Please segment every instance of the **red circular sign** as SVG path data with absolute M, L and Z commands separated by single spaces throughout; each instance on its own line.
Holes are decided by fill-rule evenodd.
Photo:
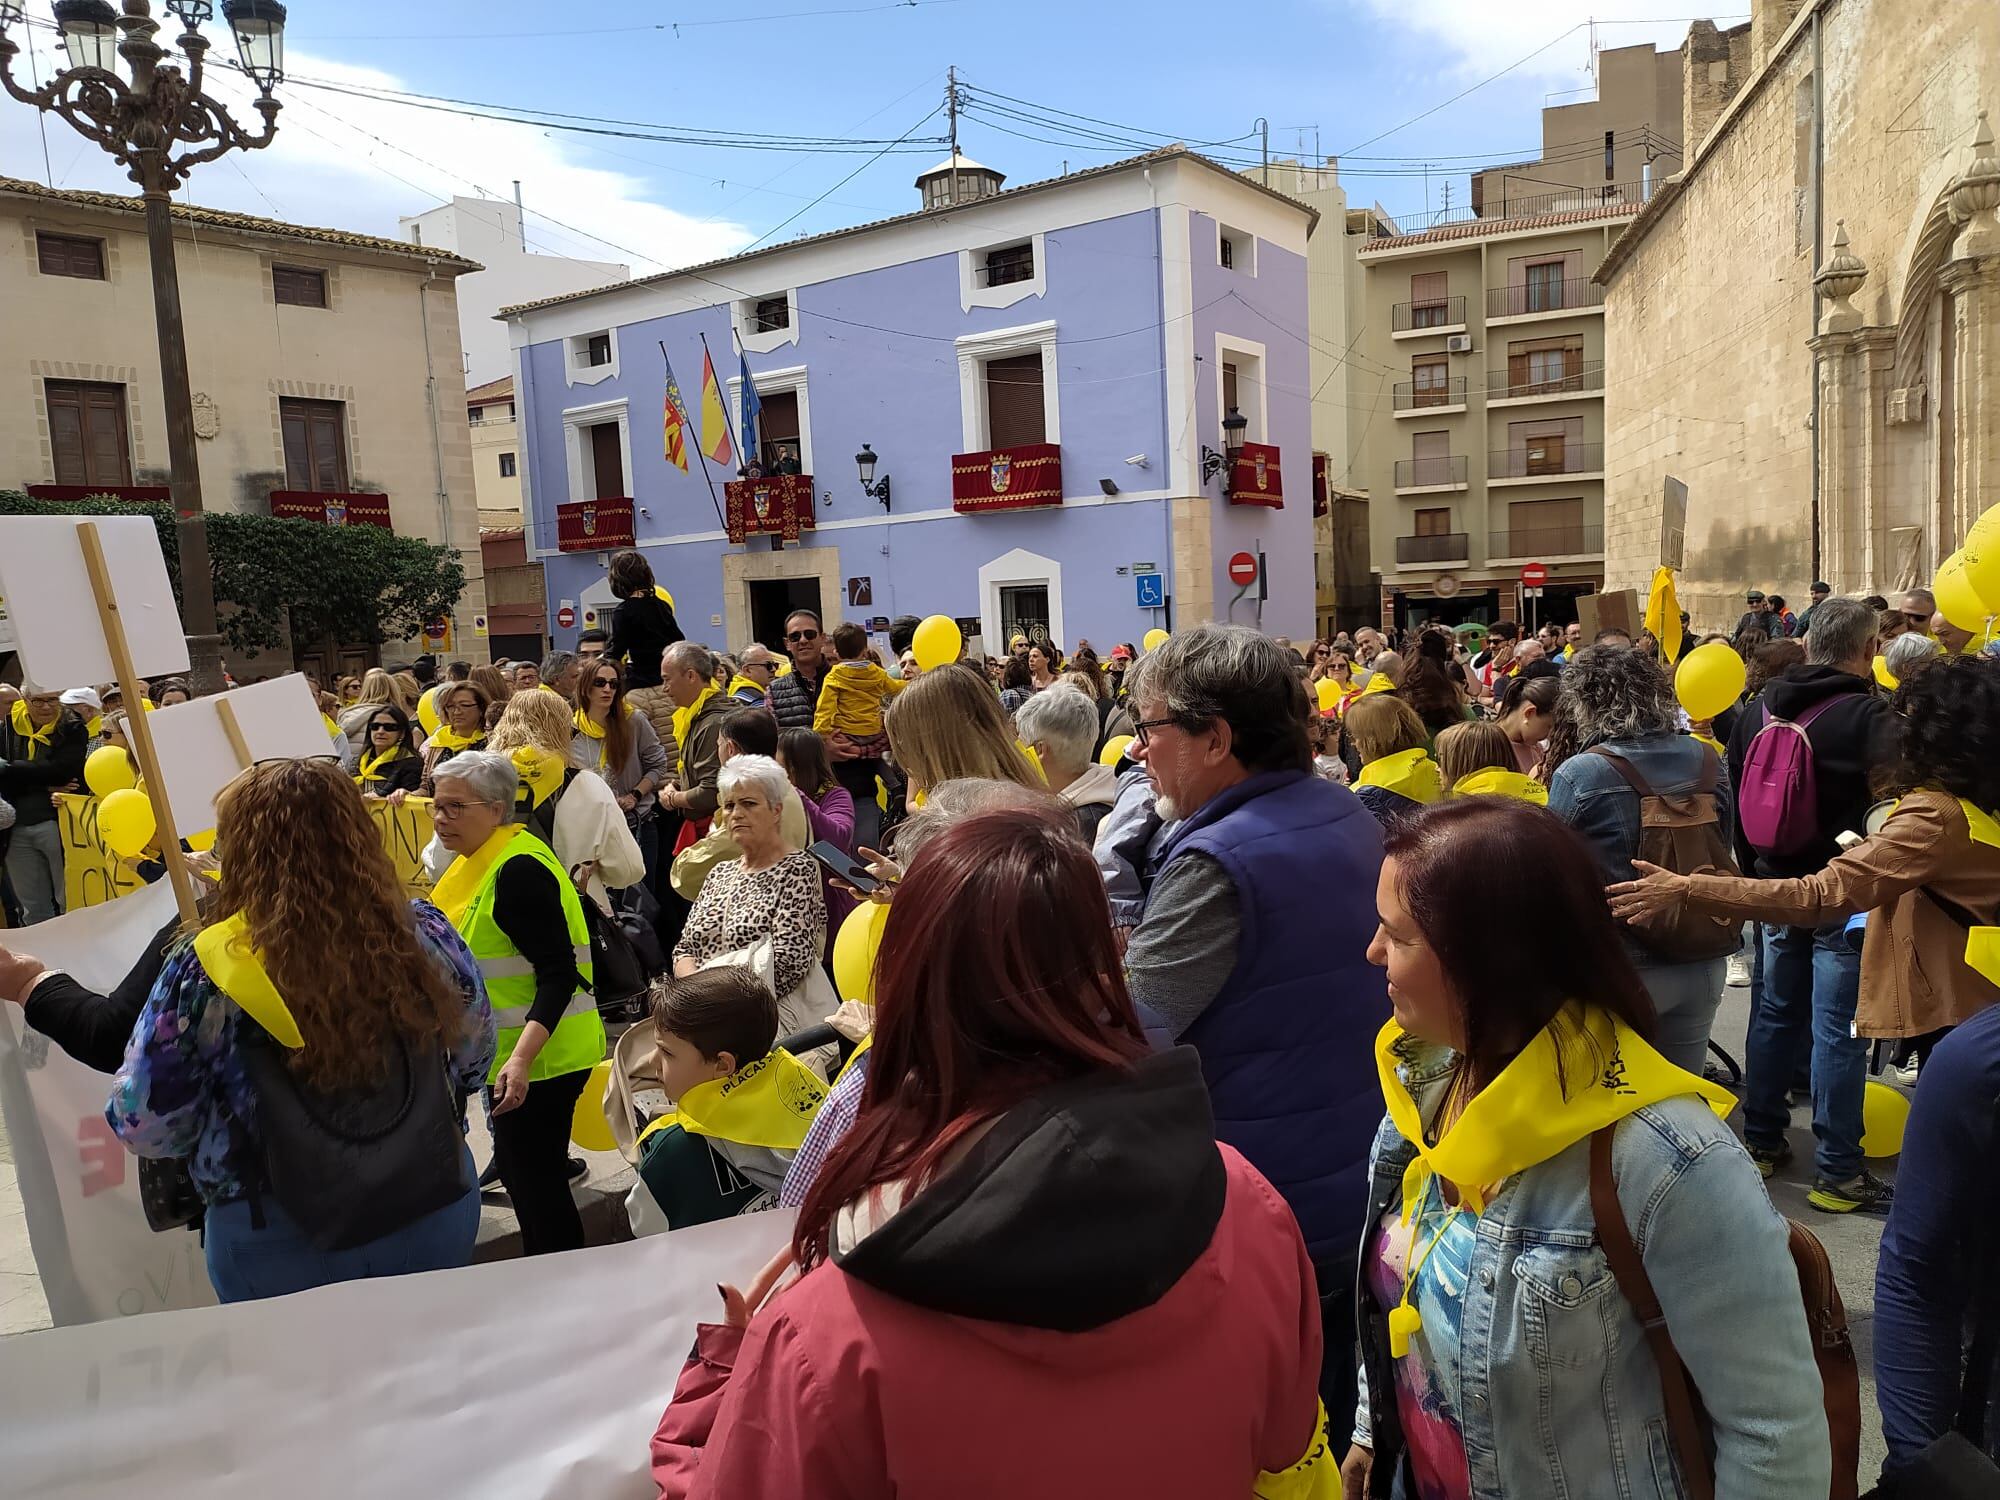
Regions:
M 1520 578 L 1523 585 L 1530 588 L 1543 586 L 1547 577 L 1547 567 L 1540 563 L 1530 563 L 1522 568 Z
M 576 618 L 574 609 L 567 605 L 559 607 L 556 616 L 556 620 L 559 627 L 566 629 L 574 627 Z
M 1248 586 L 1256 581 L 1258 574 L 1257 558 L 1251 553 L 1246 551 L 1234 554 L 1228 562 L 1228 577 L 1239 586 Z

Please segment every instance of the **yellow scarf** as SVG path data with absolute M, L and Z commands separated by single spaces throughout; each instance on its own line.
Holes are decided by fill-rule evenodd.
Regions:
M 1873 658 L 1872 669 L 1875 680 L 1886 689 L 1893 691 L 1899 687 L 1899 679 L 1890 671 L 1884 654 L 1878 654 Z
M 2000 986 L 2000 926 L 1980 926 L 1969 929 L 1964 961 L 1967 965 L 1996 986 Z
M 510 758 L 529 794 L 532 807 L 539 807 L 561 786 L 568 766 L 567 758 L 534 746 L 523 746 L 511 752 Z
M 727 1078 L 708 1080 L 689 1089 L 672 1112 L 653 1121 L 638 1139 L 677 1123 L 687 1132 L 750 1147 L 796 1151 L 803 1142 L 829 1090 L 813 1071 L 780 1048 L 738 1069 Z
M 1371 761 L 1363 766 L 1356 782 L 1356 786 L 1376 786 L 1425 805 L 1437 802 L 1443 793 L 1437 765 L 1422 746 Z
M 711 684 L 705 687 L 694 702 L 686 708 L 674 708 L 672 715 L 672 727 L 676 743 L 677 768 L 684 779 L 686 772 L 686 750 L 688 733 L 694 720 L 710 700 L 717 696 L 719 690 Z
M 767 696 L 764 686 L 748 678 L 739 672 L 732 677 L 726 690 L 726 695 L 733 698 L 738 691 L 743 688 L 750 688 L 761 697 Z
M 103 722 L 102 715 L 91 718 L 88 722 L 87 731 L 89 738 L 101 738 Z
M 31 761 L 35 759 L 38 751 L 50 747 L 54 730 L 61 722 L 60 715 L 48 725 L 38 728 L 30 720 L 27 702 L 23 699 L 15 702 L 11 707 L 10 720 L 13 729 L 28 740 L 27 758 Z
M 1489 767 L 1460 778 L 1451 788 L 1452 796 L 1495 795 L 1515 798 L 1539 806 L 1546 806 L 1548 801 L 1548 787 L 1525 774 L 1503 768 Z
M 358 772 L 354 778 L 357 785 L 365 791 L 371 782 L 379 782 L 386 779 L 381 771 L 382 767 L 403 758 L 407 752 L 401 745 L 392 750 L 372 755 L 363 754 L 360 758 Z
M 604 743 L 607 737 L 607 726 L 600 726 L 584 709 L 578 709 L 573 716 L 575 730 L 598 743 L 598 769 L 606 768 L 607 747 Z M 624 716 L 628 716 L 634 711 L 628 702 L 621 705 Z
M 466 913 L 489 873 L 517 837 L 532 836 L 528 830 L 518 825 L 502 825 L 472 854 L 459 856 L 438 880 L 431 893 L 431 901 L 456 928 L 461 928 Z
M 486 740 L 486 732 L 482 729 L 469 736 L 461 736 L 447 724 L 440 724 L 438 729 L 430 735 L 427 744 L 432 747 L 455 753 L 476 747 Z
M 322 723 L 329 737 L 339 734 L 340 730 L 338 723 L 331 717 L 323 713 L 321 715 Z
M 1361 690 L 1361 695 L 1364 696 L 1380 692 L 1393 692 L 1397 685 L 1389 679 L 1386 673 L 1378 671 L 1372 673 L 1366 684 Z
M 1720 1086 L 1674 1066 L 1622 1022 L 1599 1008 L 1572 1003 L 1560 1015 L 1562 1038 L 1558 1044 L 1555 1022 L 1545 1028 L 1473 1099 L 1434 1144 L 1428 1144 L 1420 1109 L 1398 1074 L 1398 1048 L 1407 1034 L 1391 1019 L 1375 1040 L 1378 1071 L 1389 1115 L 1415 1153 L 1401 1184 L 1405 1220 L 1422 1201 L 1432 1175 L 1450 1182 L 1470 1212 L 1483 1213 L 1488 1189 L 1554 1156 L 1603 1127 L 1664 1099 L 1692 1094 L 1704 1099 L 1721 1119 L 1735 1107 L 1735 1098 Z M 1558 1050 L 1569 1096 L 1556 1088 Z
M 301 1049 L 304 1041 L 295 1020 L 266 971 L 261 954 L 251 943 L 246 915 L 240 911 L 198 933 L 193 945 L 197 958 L 209 979 L 253 1020 L 288 1049 Z

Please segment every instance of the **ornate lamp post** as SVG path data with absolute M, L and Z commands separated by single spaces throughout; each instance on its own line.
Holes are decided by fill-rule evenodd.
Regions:
M 39 89 L 24 88 L 14 77 L 13 60 L 20 49 L 7 32 L 25 20 L 22 0 L 0 0 L 0 81 L 14 98 L 59 116 L 118 160 L 142 190 L 155 306 L 183 599 L 195 690 L 217 692 L 223 685 L 210 561 L 203 521 L 190 386 L 170 210 L 171 194 L 194 167 L 236 149 L 259 149 L 273 141 L 279 103 L 271 94 L 282 78 L 285 7 L 276 0 L 222 0 L 223 17 L 236 39 L 242 69 L 258 87 L 262 132 L 252 136 L 202 89 L 207 42 L 198 28 L 214 14 L 212 0 L 164 0 L 184 28 L 177 45 L 188 62 L 185 75 L 157 40 L 149 0 L 122 0 L 122 14 L 107 0 L 54 0 L 53 13 L 71 64 Z M 122 56 L 130 80 L 115 68 Z

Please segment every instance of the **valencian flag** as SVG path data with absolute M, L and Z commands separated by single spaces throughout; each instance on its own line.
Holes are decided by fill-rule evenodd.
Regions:
M 664 379 L 664 457 L 683 472 L 687 472 L 689 467 L 685 451 L 686 419 L 683 399 L 674 373 L 663 349 Z
M 702 382 L 701 448 L 709 460 L 725 468 L 733 465 L 733 448 L 723 399 L 711 358 L 705 349 Z

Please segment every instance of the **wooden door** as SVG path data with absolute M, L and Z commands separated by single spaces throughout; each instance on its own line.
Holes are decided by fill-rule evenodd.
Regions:
M 124 385 L 80 382 L 50 381 L 45 385 L 56 484 L 87 486 L 120 486 L 132 483 Z

